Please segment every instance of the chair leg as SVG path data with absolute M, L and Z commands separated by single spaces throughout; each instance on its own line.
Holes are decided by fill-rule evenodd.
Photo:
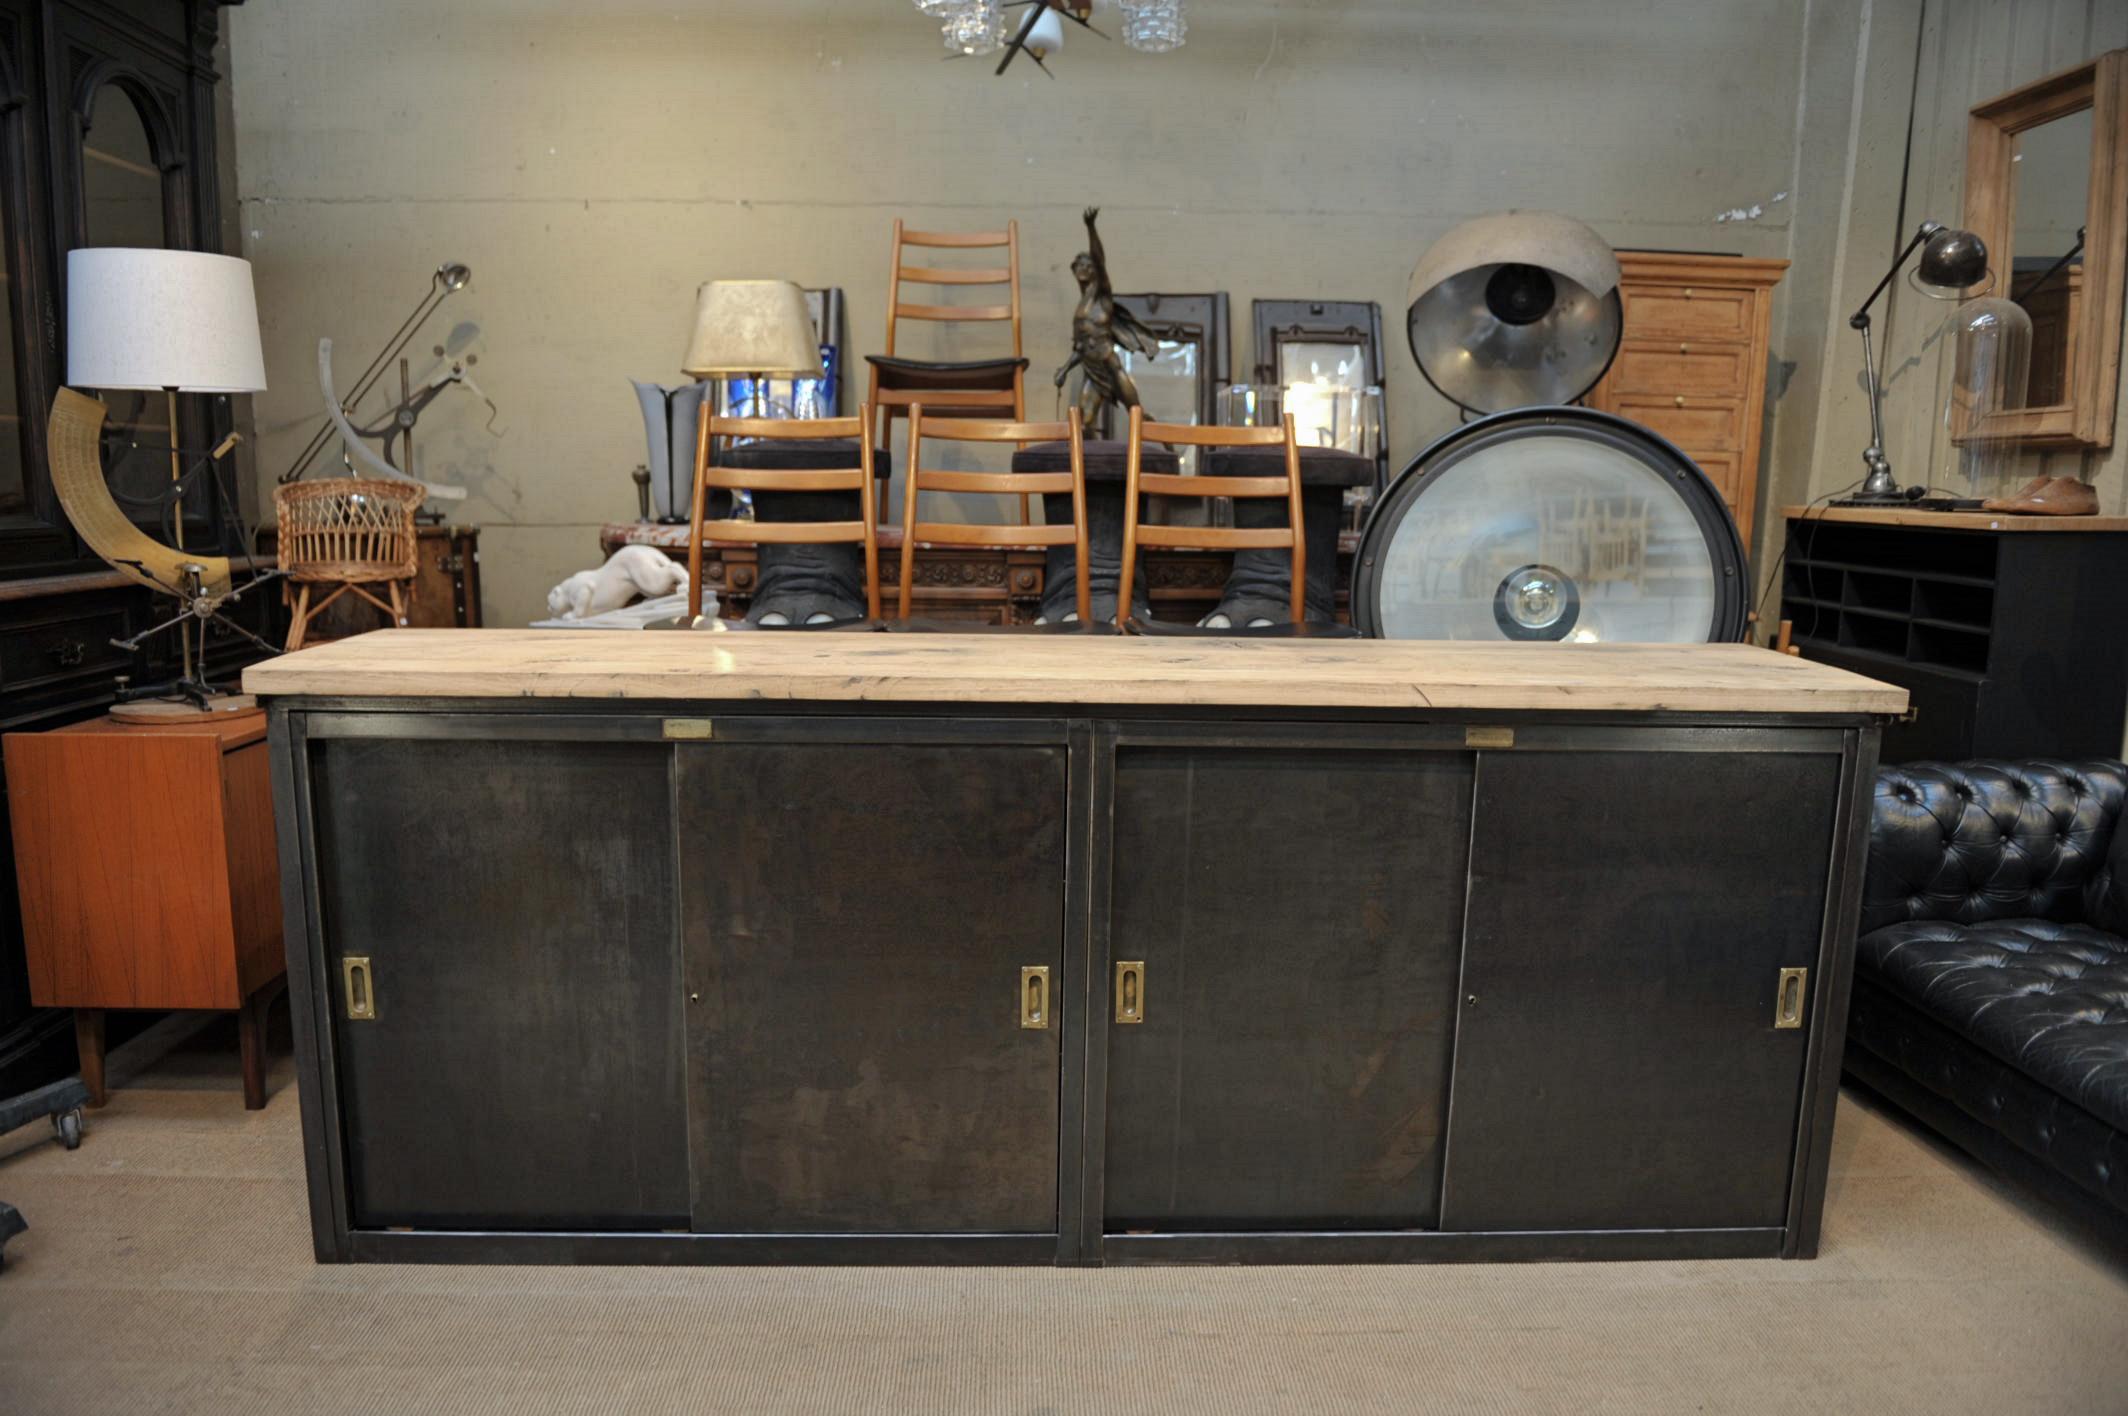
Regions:
M 307 631 L 309 615 L 310 584 L 303 583 L 296 586 L 289 631 L 285 646 L 287 652 L 294 652 L 302 648 Z
M 89 1093 L 89 1106 L 99 1108 L 106 1104 L 105 1051 L 106 1031 L 104 1010 L 76 1008 L 74 1017 L 80 1077 Z
M 409 624 L 401 581 L 394 580 L 387 582 L 388 594 L 391 604 L 392 628 L 405 627 Z

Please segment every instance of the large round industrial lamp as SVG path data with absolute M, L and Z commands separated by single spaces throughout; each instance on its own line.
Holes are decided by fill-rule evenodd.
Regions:
M 1448 640 L 1673 643 L 1738 641 L 1746 625 L 1744 553 L 1734 522 L 1715 487 L 1689 458 L 1658 435 L 1622 418 L 1581 407 L 1537 407 L 1496 414 L 1456 429 L 1421 453 L 1390 486 L 1368 523 L 1356 562 L 1352 594 L 1354 622 L 1369 637 Z

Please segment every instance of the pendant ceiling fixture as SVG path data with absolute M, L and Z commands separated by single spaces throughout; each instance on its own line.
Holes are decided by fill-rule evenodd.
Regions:
M 1064 48 L 1066 20 L 1102 38 L 1108 37 L 1090 23 L 1095 0 L 914 0 L 919 11 L 940 21 L 943 41 L 949 57 L 979 57 L 1005 50 L 995 72 L 1001 76 L 1023 52 L 1053 78 L 1046 61 Z M 1123 36 L 1128 47 L 1150 53 L 1166 53 L 1182 46 L 1186 29 L 1182 0 L 1117 0 L 1123 13 Z M 1008 18 L 1006 11 L 1019 12 Z

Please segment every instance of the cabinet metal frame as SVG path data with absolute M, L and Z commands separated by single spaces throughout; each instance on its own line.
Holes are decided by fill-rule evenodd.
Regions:
M 686 703 L 315 698 L 273 702 L 270 729 L 289 947 L 290 989 L 314 1250 L 320 1262 L 757 1263 L 906 1264 L 1469 1261 L 1561 1258 L 1812 1257 L 1818 1246 L 1863 864 L 1857 854 L 1876 763 L 1877 725 L 1866 716 L 1411 712 L 1298 713 L 1294 710 L 1144 712 L 1069 705 L 1023 707 L 950 705 Z M 1063 1024 L 1057 1234 L 715 1234 L 361 1230 L 350 1227 L 346 1170 L 313 820 L 312 744 L 346 739 L 631 741 L 712 752 L 716 743 L 1037 744 L 1067 747 L 1064 967 L 1057 996 Z M 1105 1234 L 1103 1216 L 1116 753 L 1121 749 L 1186 746 L 1341 751 L 1473 752 L 1481 764 L 1488 752 L 1765 752 L 1838 756 L 1838 788 L 1798 1111 L 1785 1227 L 1509 1232 L 1383 1231 L 1271 1231 Z M 665 739 L 665 717 L 711 718 L 716 735 L 707 742 Z M 1467 748 L 1463 734 L 1474 724 L 1513 726 L 1513 748 Z

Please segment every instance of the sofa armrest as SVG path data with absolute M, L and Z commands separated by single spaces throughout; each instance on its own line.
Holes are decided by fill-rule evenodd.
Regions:
M 2108 853 L 2085 888 L 2085 920 L 2096 928 L 2118 935 L 2128 936 L 2128 831 L 2117 824 Z
M 2114 847 L 2128 786 L 2128 766 L 2113 758 L 2079 762 L 2040 760 L 1909 764 L 1882 769 L 1875 787 L 1861 929 L 1865 932 L 1903 921 L 1941 920 L 1970 924 L 1996 919 L 2037 918 L 2066 923 L 2083 921 L 2093 900 L 2108 906 L 2128 889 L 2119 869 L 2107 875 L 2103 891 L 2095 887 Z

